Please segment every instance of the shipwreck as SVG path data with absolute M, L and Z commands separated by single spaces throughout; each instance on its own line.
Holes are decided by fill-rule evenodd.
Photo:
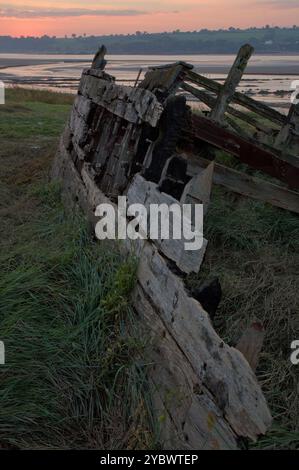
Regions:
M 118 84 L 114 77 L 105 72 L 105 47 L 101 48 L 89 69 L 84 70 L 68 123 L 62 136 L 52 172 L 52 177 L 62 182 L 64 202 L 71 208 L 80 207 L 91 222 L 96 224 L 95 209 L 101 203 L 116 203 L 118 195 L 126 195 L 128 202 L 153 203 L 204 204 L 204 212 L 208 211 L 212 184 L 220 185 L 233 192 L 260 200 L 299 214 L 299 105 L 292 104 L 287 116 L 236 91 L 254 49 L 246 44 L 240 50 L 224 84 L 218 83 L 195 72 L 191 64 L 180 62 L 149 69 L 144 78 L 131 87 Z M 155 416 L 159 424 L 162 444 L 165 449 L 238 449 L 243 440 L 255 440 L 271 426 L 271 415 L 255 374 L 255 370 L 264 335 L 261 325 L 253 324 L 244 334 L 235 348 L 225 344 L 215 331 L 209 314 L 187 289 L 184 280 L 186 275 L 201 270 L 208 239 L 198 252 L 186 251 L 181 240 L 147 240 L 134 244 L 124 241 L 123 248 L 129 254 L 133 249 L 139 260 L 136 286 L 132 295 L 132 302 L 138 318 L 150 339 L 147 353 L 151 364 L 148 368 L 148 379 L 151 389 Z M 271 177 L 266 179 L 239 172 L 215 161 L 215 149 L 224 150 L 252 168 Z M 208 112 L 193 112 L 185 98 L 189 93 L 206 105 Z M 242 121 L 252 132 L 245 130 Z

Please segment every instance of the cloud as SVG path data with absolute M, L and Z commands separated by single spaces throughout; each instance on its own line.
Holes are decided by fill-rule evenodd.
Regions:
M 133 9 L 93 9 L 71 8 L 56 8 L 24 7 L 17 6 L 15 7 L 11 7 L 7 5 L 0 5 L 0 17 L 21 18 L 21 19 L 38 18 L 76 17 L 85 16 L 136 16 L 146 14 L 149 12 Z
M 258 5 L 267 7 L 274 7 L 280 9 L 298 9 L 299 5 L 298 0 L 263 0 L 259 1 L 256 1 L 255 4 Z

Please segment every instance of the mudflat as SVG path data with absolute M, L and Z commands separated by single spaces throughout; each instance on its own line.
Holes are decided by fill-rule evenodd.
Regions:
M 18 67 L 35 65 L 48 64 L 48 63 L 57 62 L 57 60 L 53 60 L 53 61 L 49 60 L 33 59 L 29 59 L 19 58 L 21 59 L 13 58 L 0 58 L 0 69 L 1 69 L 9 67 Z
M 256 56 L 248 66 L 246 72 L 247 74 L 268 75 L 299 75 L 299 64 L 293 57 L 287 58 L 282 62 L 274 60 L 270 62 L 260 60 L 259 56 Z M 20 67 L 49 64 L 68 63 L 80 64 L 89 60 L 85 57 L 79 58 L 60 56 L 46 57 L 42 58 L 38 56 L 34 57 L 26 57 L 22 54 L 18 57 L 0 57 L 0 69 L 3 69 L 11 67 Z M 208 63 L 197 63 L 197 57 L 195 54 L 194 59 L 195 70 L 196 68 L 202 73 L 217 73 L 215 74 L 228 73 L 231 66 L 230 60 L 226 64 L 225 57 L 218 56 L 218 61 L 216 57 L 214 61 L 209 59 Z M 132 56 L 128 57 L 128 61 L 126 62 L 126 56 L 110 56 L 110 59 L 118 61 L 118 69 L 123 68 L 121 62 L 126 63 L 126 65 L 130 64 L 130 69 L 138 71 L 140 67 L 138 60 L 136 64 L 131 63 Z M 147 62 L 148 58 L 145 54 L 142 61 Z M 168 55 L 164 62 L 170 62 L 170 58 Z M 192 56 L 188 56 L 188 60 L 192 63 Z M 173 57 L 173 61 L 177 60 Z M 161 59 L 162 55 L 158 57 Z

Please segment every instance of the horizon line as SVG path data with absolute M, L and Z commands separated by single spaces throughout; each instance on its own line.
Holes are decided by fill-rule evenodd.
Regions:
M 73 34 L 67 33 L 63 36 L 49 35 L 47 33 L 40 35 L 33 36 L 29 35 L 12 36 L 10 35 L 1 35 L 0 33 L 0 38 L 23 39 L 40 39 L 46 37 L 50 39 L 75 39 L 84 38 L 84 39 L 96 37 L 130 36 L 150 35 L 171 34 L 197 34 L 203 32 L 233 32 L 255 30 L 287 29 L 298 29 L 299 25 L 282 26 L 276 25 L 266 25 L 258 27 L 254 26 L 243 28 L 237 27 L 223 28 L 211 29 L 207 28 L 203 28 L 196 30 L 182 30 L 180 29 L 168 31 L 152 32 L 144 31 L 140 31 L 124 33 L 112 33 L 102 34 L 74 33 Z

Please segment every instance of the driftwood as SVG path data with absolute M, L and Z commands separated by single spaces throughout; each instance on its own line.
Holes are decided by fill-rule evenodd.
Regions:
M 241 438 L 256 439 L 267 431 L 271 423 L 271 417 L 265 399 L 252 369 L 256 364 L 256 357 L 243 338 L 238 346 L 242 352 L 225 344 L 215 331 L 208 313 L 184 286 L 185 274 L 198 271 L 202 263 L 206 244 L 196 253 L 184 250 L 184 240 L 153 240 L 148 235 L 145 240 L 122 240 L 121 249 L 127 254 L 134 254 L 139 260 L 136 286 L 132 295 L 132 303 L 147 341 L 148 378 L 151 388 L 156 420 L 160 427 L 161 443 L 165 449 L 237 449 Z M 65 204 L 73 210 L 79 205 L 93 225 L 97 222 L 97 206 L 105 202 L 115 205 L 117 196 L 126 195 L 128 204 L 142 203 L 147 209 L 152 204 L 178 205 L 203 203 L 205 212 L 208 208 L 212 184 L 219 172 L 219 165 L 214 162 L 204 165 L 194 152 L 191 159 L 188 153 L 188 138 L 182 151 L 186 132 L 185 116 L 189 113 L 183 96 L 173 96 L 186 79 L 192 81 L 196 75 L 188 64 L 181 63 L 151 70 L 136 88 L 116 85 L 113 78 L 101 70 L 102 61 L 98 70 L 94 67 L 83 72 L 78 94 L 68 123 L 62 137 L 53 169 L 53 177 L 62 182 Z M 218 96 L 212 104 L 215 119 L 198 120 L 208 124 L 213 128 L 208 132 L 204 125 L 196 134 L 195 145 L 201 146 L 203 141 L 214 147 L 223 146 L 225 128 L 221 124 L 221 116 L 230 110 L 229 101 L 238 99 L 238 94 L 233 92 L 251 52 L 251 48 L 245 48 L 240 53 L 226 86 L 216 85 Z M 212 134 L 214 125 L 222 131 L 212 140 L 203 137 L 204 132 Z M 259 148 L 260 155 L 271 154 L 271 165 L 280 158 L 275 154 Z M 239 155 L 240 151 L 235 141 L 228 144 L 233 152 Z M 274 119 L 283 125 L 284 121 L 274 112 Z M 294 162 L 282 160 L 291 167 Z M 102 52 L 97 59 L 104 60 Z M 127 225 L 131 215 L 129 210 Z

